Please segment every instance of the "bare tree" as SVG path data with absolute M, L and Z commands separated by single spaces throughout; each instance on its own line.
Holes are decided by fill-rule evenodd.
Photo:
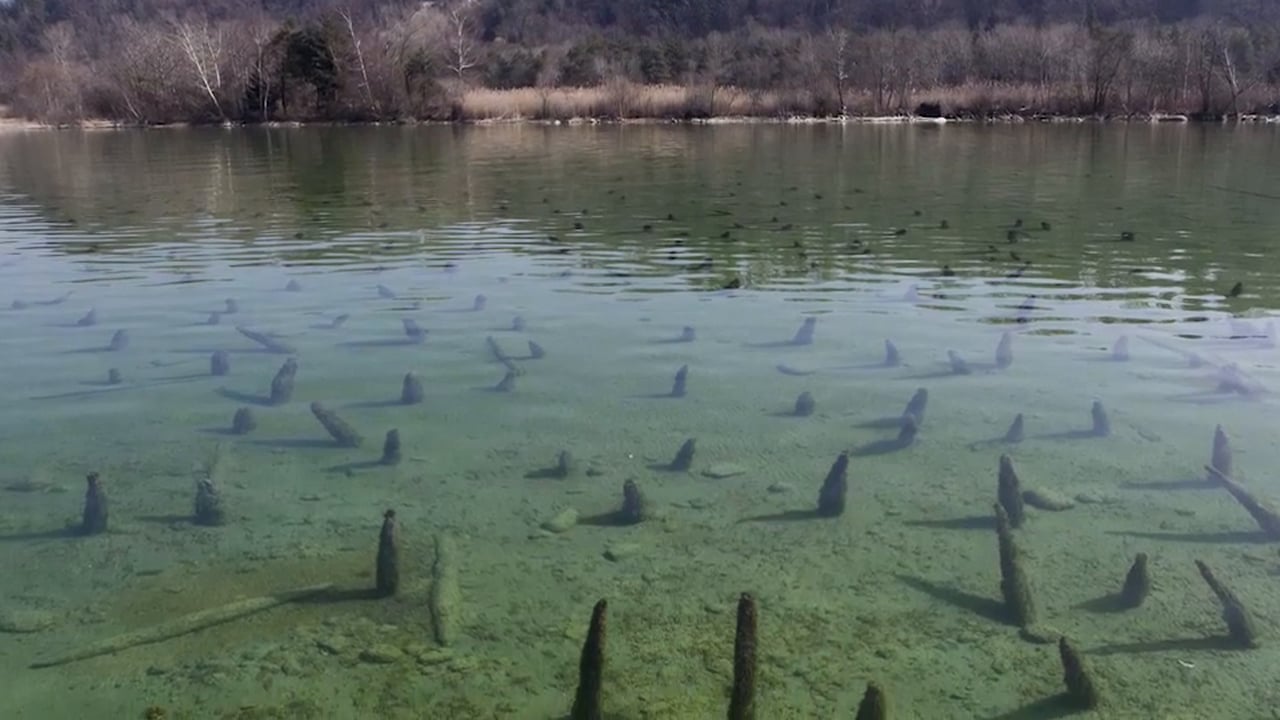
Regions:
M 77 43 L 75 31 L 69 23 L 63 22 L 49 27 L 44 34 L 44 44 L 52 65 L 52 72 L 47 74 L 41 85 L 45 99 L 46 111 L 51 116 L 63 119 L 79 119 L 83 117 L 83 109 L 78 70 L 80 66 L 75 60 Z
M 1113 86 L 1132 50 L 1133 42 L 1133 35 L 1126 30 L 1105 28 L 1095 24 L 1089 28 L 1088 69 L 1089 111 L 1096 114 L 1104 111 Z
M 770 90 L 781 85 L 778 81 L 785 74 L 775 50 L 775 39 L 770 30 L 754 24 L 741 31 L 733 39 L 736 45 L 730 69 L 729 83 L 739 90 L 745 90 L 749 101 L 751 114 L 759 114 L 765 106 L 763 102 Z
M 713 32 L 704 39 L 703 46 L 703 56 L 700 68 L 698 85 L 703 86 L 700 94 L 705 93 L 706 97 L 705 110 L 708 116 L 715 115 L 715 105 L 716 93 L 726 74 L 731 54 L 730 41 L 722 34 Z
M 550 48 L 544 51 L 543 61 L 537 75 L 535 83 L 540 103 L 540 119 L 553 119 L 551 98 L 557 87 L 557 82 L 565 53 L 564 48 Z
M 1275 38 L 1254 28 L 1238 27 L 1221 27 L 1215 34 L 1216 61 L 1214 65 L 1228 91 L 1230 113 L 1237 116 L 1241 115 L 1240 98 L 1265 83 L 1273 68 L 1280 68 L 1280 57 Z
M 272 22 L 264 16 L 247 21 L 244 25 L 243 35 L 248 41 L 247 53 L 251 56 L 247 64 L 248 76 L 245 82 L 246 86 L 251 92 L 246 93 L 246 99 L 254 103 L 253 111 L 258 120 L 266 121 L 271 119 L 271 111 L 275 89 L 274 83 L 276 74 L 273 62 L 277 49 L 275 40 L 278 33 Z
M 338 12 L 346 27 L 361 78 L 361 86 L 367 105 L 376 117 L 382 113 L 378 103 L 374 98 L 371 87 L 368 69 L 363 51 L 361 38 L 357 35 L 351 13 L 349 9 L 345 9 Z
M 601 75 L 604 79 L 605 96 L 607 104 L 613 115 L 614 119 L 620 120 L 630 117 L 636 109 L 634 101 L 635 92 L 626 67 L 619 63 L 607 63 L 601 69 Z
M 449 65 L 453 36 L 452 16 L 436 3 L 425 2 L 397 10 L 384 10 L 377 19 L 372 30 L 362 33 L 361 51 L 357 58 L 363 65 L 361 75 L 367 88 L 366 97 L 382 116 L 392 112 L 407 116 L 423 117 L 439 112 L 449 88 L 442 87 L 439 76 L 444 69 L 455 75 Z
M 1223 43 L 1221 48 L 1222 62 L 1219 67 L 1222 77 L 1226 82 L 1231 95 L 1230 104 L 1232 114 L 1239 114 L 1238 99 L 1245 89 L 1242 85 L 1241 77 L 1232 55 L 1232 49 L 1230 43 Z
M 206 20 L 201 20 L 198 24 L 188 21 L 176 21 L 172 24 L 173 40 L 191 67 L 200 88 L 209 99 L 219 118 L 226 120 L 226 115 L 219 97 L 223 87 L 221 68 L 223 61 L 223 37 L 221 31 L 212 29 Z
M 473 15 L 476 7 L 476 0 L 461 0 L 447 9 L 448 32 L 446 56 L 449 69 L 454 73 L 459 81 L 463 81 L 465 72 L 478 65 L 478 57 Z
M 1153 114 L 1165 108 L 1176 107 L 1178 99 L 1179 81 L 1184 70 L 1180 65 L 1182 54 L 1176 36 L 1156 30 L 1142 33 L 1136 36 L 1133 54 L 1125 74 L 1126 96 L 1126 108 L 1131 111 L 1141 108 L 1146 112 Z
M 121 106 L 116 110 L 132 121 L 139 123 L 168 122 L 185 119 L 185 109 L 191 106 L 190 97 L 182 89 L 188 85 L 179 79 L 186 61 L 163 27 L 148 25 L 127 18 L 116 21 L 111 30 L 110 46 L 116 49 L 109 57 L 100 60 L 99 73 L 107 83 L 108 99 Z
M 850 51 L 850 37 L 848 31 L 843 28 L 831 27 L 827 34 L 827 47 L 832 79 L 835 87 L 841 117 L 848 114 L 846 91 L 851 75 L 852 63 L 852 55 Z
M 859 63 L 865 85 L 873 91 L 874 109 L 877 113 L 895 112 L 904 108 L 909 100 L 915 77 L 914 59 L 912 47 L 920 42 L 919 38 L 903 30 L 894 29 L 879 31 L 867 37 L 862 48 L 864 55 Z
M 1200 28 L 1192 37 L 1187 49 L 1188 80 L 1194 83 L 1199 96 L 1199 113 L 1206 115 L 1213 114 L 1219 110 L 1216 102 L 1218 74 L 1216 70 L 1220 56 L 1217 50 L 1220 46 L 1216 26 L 1208 25 Z

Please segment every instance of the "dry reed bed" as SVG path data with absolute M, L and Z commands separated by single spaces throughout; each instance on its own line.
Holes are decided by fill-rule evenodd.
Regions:
M 960 86 L 915 90 L 905 97 L 859 89 L 845 91 L 843 112 L 833 99 L 802 88 L 779 91 L 753 91 L 732 87 L 649 85 L 615 82 L 595 87 L 492 89 L 472 87 L 457 96 L 454 118 L 469 122 L 658 119 L 681 120 L 715 118 L 880 117 L 913 113 L 923 103 L 936 103 L 945 115 L 966 117 L 1047 116 L 1085 117 L 1091 115 L 1086 91 L 1077 85 L 1049 85 L 1006 83 L 972 83 Z M 1125 99 L 1122 117 L 1147 117 L 1195 113 L 1196 108 L 1179 101 L 1163 101 L 1133 93 Z M 1241 108 L 1264 107 L 1269 99 L 1280 97 L 1279 88 L 1257 87 L 1240 98 Z

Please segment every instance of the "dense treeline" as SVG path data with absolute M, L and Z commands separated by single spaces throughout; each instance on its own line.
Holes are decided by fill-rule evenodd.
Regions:
M 140 123 L 305 120 L 475 119 L 487 117 L 821 115 L 898 113 L 1128 115 L 1195 113 L 1212 116 L 1276 111 L 1280 95 L 1280 3 L 1273 0 L 434 0 L 93 0 L 0 0 L 0 99 L 27 116 L 57 122 L 104 118 Z

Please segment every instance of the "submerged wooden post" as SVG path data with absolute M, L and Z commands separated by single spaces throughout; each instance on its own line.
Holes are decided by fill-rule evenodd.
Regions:
M 847 470 L 849 462 L 849 452 L 842 452 L 833 463 L 820 489 L 817 504 L 816 514 L 821 517 L 837 517 L 844 513 L 846 505 L 847 487 Z
M 106 494 L 97 472 L 90 472 L 86 478 L 86 488 L 80 533 L 84 535 L 90 535 L 101 534 L 107 530 L 108 520 L 108 506 Z
M 755 720 L 755 686 L 757 635 L 757 624 L 756 607 L 753 595 L 743 592 L 739 598 L 734 651 L 734 673 L 733 686 L 727 720 Z
M 399 588 L 400 583 L 399 550 L 396 528 L 396 515 L 394 510 L 389 509 L 384 512 L 384 518 L 380 534 L 376 559 L 375 576 L 375 592 L 380 597 L 389 597 L 395 595 Z
M 1028 580 L 1022 564 L 1020 552 L 1014 540 L 1009 519 L 1002 505 L 997 502 L 994 506 L 996 518 L 1001 574 L 1001 589 L 1007 621 L 1011 624 L 1025 628 L 1035 623 L 1036 613 Z
M 607 600 L 601 599 L 594 606 L 588 633 L 581 652 L 579 674 L 579 683 L 570 714 L 571 720 L 603 720 L 602 700 L 603 671 L 605 659 Z

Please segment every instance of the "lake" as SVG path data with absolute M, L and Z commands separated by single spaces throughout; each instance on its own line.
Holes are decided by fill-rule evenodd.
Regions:
M 607 599 L 603 681 L 604 718 L 725 718 L 734 674 L 739 596 L 752 598 L 757 718 L 853 718 L 870 682 L 884 690 L 895 718 L 1059 718 L 1068 712 L 1057 638 L 1077 648 L 1102 698 L 1094 717 L 1256 719 L 1280 705 L 1280 560 L 1264 506 L 1280 488 L 1276 420 L 1280 137 L 1274 127 L 1179 125 L 737 125 L 395 127 L 0 133 L 0 439 L 0 671 L 7 679 L 0 715 L 12 718 L 564 718 L 571 710 L 594 604 Z M 1017 621 L 1003 592 L 994 505 L 1003 455 L 1019 477 L 1000 494 L 1025 579 L 1036 617 Z M 1202 561 L 1251 620 L 1257 648 L 1233 634 L 1195 561 Z M 1146 555 L 1151 591 L 1138 608 L 1118 599 L 1138 554 Z M 393 509 L 399 586 L 372 593 L 391 574 L 379 546 L 385 511 Z M 1236 453 L 1227 482 L 1208 476 L 1217 426 Z M 421 383 L 420 397 L 403 397 L 408 372 Z M 903 411 L 920 388 L 928 408 Z

